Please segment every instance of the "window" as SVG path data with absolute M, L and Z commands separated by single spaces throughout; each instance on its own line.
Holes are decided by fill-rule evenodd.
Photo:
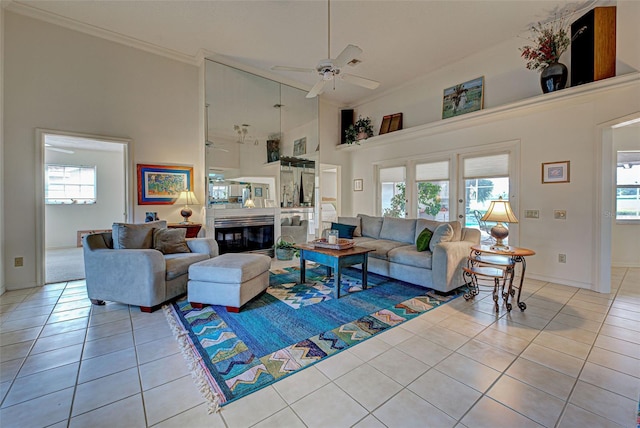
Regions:
M 417 217 L 430 219 L 440 221 L 449 221 L 449 161 L 439 161 L 437 162 L 422 163 L 416 165 L 416 173 Z
M 405 218 L 406 214 L 406 191 L 405 174 L 406 170 L 404 166 L 399 167 L 381 168 L 379 174 L 381 197 L 381 209 L 383 217 L 384 216 Z
M 616 220 L 621 222 L 630 221 L 636 221 L 640 220 L 640 151 L 617 151 L 617 158 L 616 181 Z
M 45 178 L 45 204 L 96 204 L 96 166 L 51 165 L 46 165 Z

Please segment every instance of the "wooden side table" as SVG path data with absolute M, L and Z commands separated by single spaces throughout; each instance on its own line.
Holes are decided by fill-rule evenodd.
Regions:
M 202 226 L 201 224 L 193 223 L 171 223 L 166 226 L 169 228 L 183 228 L 187 230 L 186 233 L 186 238 L 196 238 Z
M 486 245 L 476 245 L 471 247 L 471 253 L 469 257 L 467 267 L 463 268 L 464 274 L 471 281 L 466 284 L 470 287 L 470 291 L 464 297 L 468 300 L 478 294 L 477 275 L 494 280 L 494 292 L 493 297 L 496 307 L 496 312 L 498 312 L 498 289 L 502 280 L 502 296 L 508 311 L 510 311 L 512 306 L 509 301 L 509 297 L 514 297 L 516 289 L 518 290 L 517 299 L 517 305 L 523 312 L 526 308 L 526 303 L 520 301 L 521 295 L 526 269 L 526 262 L 525 257 L 535 255 L 535 251 L 525 248 L 511 246 L 502 248 Z M 522 269 L 519 285 L 514 287 L 515 267 L 517 263 L 521 263 Z M 505 287 L 508 281 L 508 287 L 505 292 Z

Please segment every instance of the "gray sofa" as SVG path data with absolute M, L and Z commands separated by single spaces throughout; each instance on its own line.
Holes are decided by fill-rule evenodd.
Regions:
M 288 236 L 292 237 L 295 243 L 299 244 L 307 242 L 308 232 L 308 228 L 309 224 L 307 219 L 301 220 L 299 216 L 294 216 L 290 218 L 288 217 L 283 217 L 281 221 L 281 236 L 283 237 Z
M 88 296 L 94 304 L 104 304 L 105 300 L 114 301 L 137 306 L 144 312 L 150 312 L 160 307 L 161 304 L 173 298 L 186 293 L 189 265 L 218 255 L 218 246 L 215 240 L 208 238 L 198 238 L 185 240 L 189 252 L 166 254 L 154 248 L 154 231 L 166 228 L 166 220 L 140 224 L 132 224 L 114 223 L 112 232 L 92 234 L 83 237 L 83 248 L 87 290 Z M 184 238 L 184 229 L 173 229 L 177 232 L 181 230 Z
M 356 226 L 353 239 L 357 245 L 375 250 L 369 253 L 368 271 L 433 289 L 445 293 L 464 285 L 461 268 L 470 253 L 470 246 L 480 244 L 480 230 L 462 227 L 459 221 L 445 223 L 424 219 L 408 219 L 388 217 L 376 217 L 360 214 L 356 217 L 338 217 L 338 223 Z M 434 233 L 430 243 L 430 249 L 421 252 L 417 251 L 416 240 L 425 227 Z

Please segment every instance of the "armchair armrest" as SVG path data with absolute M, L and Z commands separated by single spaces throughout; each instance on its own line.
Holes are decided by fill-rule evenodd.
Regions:
M 197 253 L 208 254 L 210 258 L 215 257 L 219 255 L 219 248 L 217 243 L 218 242 L 211 238 L 196 238 L 192 239 L 187 239 L 186 241 L 189 248 L 193 253 Z
M 455 242 L 444 242 L 436 245 L 433 252 L 432 267 L 432 272 L 434 283 L 446 285 L 447 292 L 464 284 L 461 267 L 467 259 L 471 250 L 471 246 L 475 243 L 470 241 L 457 241 Z

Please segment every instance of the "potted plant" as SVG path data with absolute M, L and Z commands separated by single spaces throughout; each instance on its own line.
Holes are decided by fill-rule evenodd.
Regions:
M 292 236 L 285 235 L 280 237 L 276 240 L 275 249 L 275 253 L 278 260 L 291 260 L 295 256 L 299 256 L 299 250 L 294 247 L 295 244 L 294 239 Z
M 363 118 L 359 116 L 358 120 L 345 131 L 346 139 L 346 144 L 352 144 L 354 143 L 359 144 L 359 140 L 360 141 L 373 136 L 373 128 L 371 118 L 367 117 Z
M 545 23 L 538 22 L 537 25 L 531 27 L 531 37 L 529 40 L 534 44 L 525 46 L 520 49 L 522 58 L 527 61 L 526 68 L 532 70 L 541 70 L 541 86 L 544 93 L 563 89 L 566 85 L 568 73 L 567 67 L 563 64 L 559 62 L 560 57 L 567 49 L 573 40 L 584 31 L 586 27 L 581 28 L 572 38 L 570 35 L 570 28 L 566 23 L 564 17 Z

